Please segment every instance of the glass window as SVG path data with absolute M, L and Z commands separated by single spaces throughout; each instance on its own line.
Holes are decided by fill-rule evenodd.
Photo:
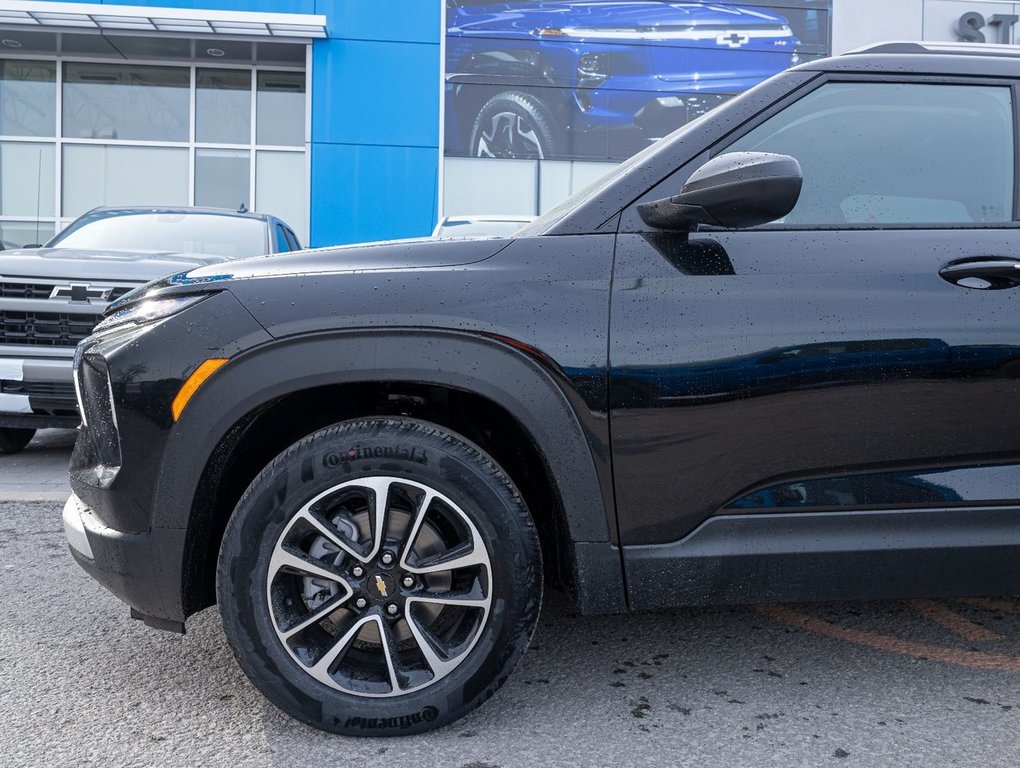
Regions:
M 64 71 L 62 116 L 64 138 L 79 138 L 166 141 L 189 141 L 190 90 L 190 74 L 187 68 L 158 67 L 85 63 L 66 63 Z
M 301 152 L 259 151 L 256 160 L 256 208 L 260 213 L 273 215 L 281 219 L 294 228 L 300 239 L 305 240 L 306 204 L 305 154 Z
M 243 204 L 246 208 L 251 209 L 250 192 L 250 154 L 248 150 L 198 149 L 195 154 L 195 205 L 217 207 L 238 210 Z
M 22 221 L 0 221 L 0 245 L 6 250 L 31 245 L 38 245 L 44 243 L 51 238 L 54 232 L 54 224 L 50 222 Z
M 830 83 L 809 94 L 736 141 L 726 151 L 764 151 L 791 155 L 800 162 L 805 182 L 797 205 L 782 222 L 795 225 L 827 225 L 926 224 L 1003 222 L 1011 220 L 1014 165 L 1011 91 L 1005 87 L 895 83 Z
M 198 69 L 196 73 L 196 141 L 212 143 L 249 144 L 251 139 L 251 70 Z
M 0 215 L 26 217 L 54 217 L 55 148 L 52 143 L 18 142 L 0 142 Z
M 76 216 L 94 207 L 102 205 L 186 205 L 188 201 L 188 150 L 183 148 L 122 146 L 87 144 L 65 144 L 63 148 L 62 193 L 63 209 L 62 214 L 67 217 Z
M 287 238 L 290 245 L 290 250 L 301 250 L 301 245 L 295 233 L 289 229 L 285 229 L 285 234 Z
M 276 252 L 287 252 L 291 250 L 290 244 L 287 238 L 285 230 L 283 226 L 278 223 L 275 228 Z
M 56 66 L 54 62 L 0 60 L 0 135 L 15 136 L 55 136 L 56 122 Z
M 297 72 L 259 72 L 257 76 L 257 145 L 282 145 L 299 146 L 304 144 L 305 136 L 305 74 Z
M 538 192 L 538 173 L 537 160 L 511 159 L 445 158 L 444 211 L 451 215 L 486 215 L 497 214 L 520 215 L 534 215 Z
M 54 247 L 91 249 L 146 250 L 219 255 L 234 258 L 262 255 L 267 252 L 266 223 L 259 218 L 202 213 L 184 213 L 180 212 L 152 213 L 115 212 L 86 217 L 68 228 L 49 245 Z

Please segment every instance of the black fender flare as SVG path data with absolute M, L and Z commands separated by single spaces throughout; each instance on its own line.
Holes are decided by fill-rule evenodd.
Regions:
M 495 337 L 458 331 L 387 329 L 326 332 L 279 339 L 244 352 L 227 363 L 199 389 L 172 430 L 165 449 L 153 509 L 153 527 L 168 529 L 187 528 L 200 477 L 210 457 L 231 428 L 262 405 L 284 395 L 325 385 L 381 381 L 436 385 L 468 391 L 493 401 L 517 420 L 538 447 L 561 503 L 571 545 L 578 602 L 585 613 L 617 612 L 625 609 L 622 564 L 610 523 L 613 507 L 608 448 L 592 450 L 600 442 L 577 416 L 584 404 L 554 363 Z

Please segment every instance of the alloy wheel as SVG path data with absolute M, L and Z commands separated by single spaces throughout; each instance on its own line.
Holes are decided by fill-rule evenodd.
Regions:
M 372 476 L 337 484 L 306 503 L 290 520 L 276 542 L 268 567 L 266 594 L 276 636 L 293 660 L 308 674 L 325 685 L 359 696 L 382 697 L 404 695 L 434 684 L 456 669 L 468 655 L 482 633 L 490 608 L 492 590 L 489 554 L 476 527 L 458 504 L 428 485 L 390 476 Z
M 543 149 L 535 128 L 526 117 L 509 111 L 495 113 L 490 119 L 488 129 L 482 131 L 478 139 L 475 155 L 479 157 L 506 158 L 521 158 L 544 159 Z

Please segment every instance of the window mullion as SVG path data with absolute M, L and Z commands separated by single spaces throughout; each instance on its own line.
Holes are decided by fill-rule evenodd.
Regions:
M 197 68 L 193 63 L 190 67 L 190 84 L 189 105 L 190 117 L 189 121 L 188 170 L 189 177 L 188 186 L 188 205 L 195 206 L 195 189 L 196 175 L 195 171 L 196 155 L 196 123 L 197 117 L 196 113 L 197 95 Z
M 250 168 L 249 175 L 249 197 L 248 206 L 250 210 L 257 210 L 256 193 L 256 149 L 257 127 L 256 123 L 257 115 L 257 69 L 252 66 L 251 75 L 251 100 L 250 104 L 251 114 L 250 122 L 249 155 Z

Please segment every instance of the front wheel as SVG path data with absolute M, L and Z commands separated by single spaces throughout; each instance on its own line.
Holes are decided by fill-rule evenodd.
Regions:
M 471 133 L 471 154 L 476 157 L 531 159 L 547 159 L 556 156 L 559 152 L 558 134 L 553 112 L 542 99 L 524 91 L 506 91 L 493 96 L 482 107 L 474 122 Z
M 398 735 L 431 730 L 455 720 L 485 701 L 498 689 L 524 653 L 538 619 L 542 590 L 540 546 L 533 522 L 512 481 L 487 455 L 459 436 L 426 423 L 404 419 L 377 418 L 343 423 L 316 432 L 290 447 L 259 474 L 240 501 L 227 526 L 218 563 L 217 592 L 225 633 L 241 666 L 256 686 L 283 711 L 316 728 L 349 735 Z
M 36 433 L 36 429 L 12 428 L 0 428 L 0 454 L 12 454 L 17 453 L 24 449 L 32 439 Z

